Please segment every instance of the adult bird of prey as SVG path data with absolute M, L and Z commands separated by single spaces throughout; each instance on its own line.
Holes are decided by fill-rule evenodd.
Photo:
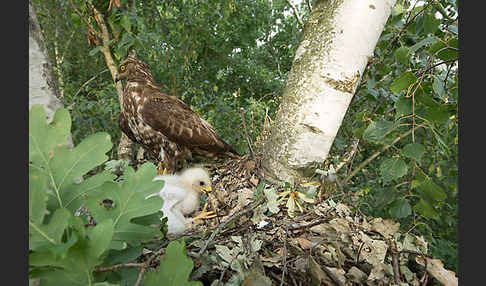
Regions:
M 202 212 L 194 218 L 186 218 L 185 216 L 194 212 L 199 208 L 200 202 L 200 194 L 208 192 L 212 190 L 209 174 L 203 168 L 197 167 L 184 169 L 180 174 L 166 175 L 155 176 L 154 181 L 161 180 L 165 182 L 163 187 L 160 192 L 148 196 L 147 198 L 158 195 L 163 199 L 163 205 L 161 210 L 163 213 L 163 217 L 167 217 L 168 234 L 180 234 L 184 232 L 185 228 L 198 219 L 202 219 L 211 218 L 215 216 L 212 212 L 206 212 L 207 204 L 204 207 Z
M 182 101 L 161 91 L 157 85 L 149 68 L 145 63 L 134 57 L 128 57 L 119 66 L 115 82 L 126 78 L 126 84 L 124 88 L 122 108 L 118 121 L 119 127 L 133 142 L 140 144 L 162 162 L 168 172 L 172 173 L 183 168 L 187 159 L 191 159 L 193 155 L 214 158 L 239 157 L 235 149 L 224 141 L 210 124 L 201 118 Z

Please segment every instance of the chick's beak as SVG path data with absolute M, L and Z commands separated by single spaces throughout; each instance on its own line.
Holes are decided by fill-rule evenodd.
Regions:
M 115 83 L 119 81 L 120 79 L 119 80 L 119 76 L 120 75 L 116 74 L 115 79 Z
M 201 192 L 206 194 L 207 193 L 212 191 L 212 187 L 210 186 L 208 187 L 201 187 Z

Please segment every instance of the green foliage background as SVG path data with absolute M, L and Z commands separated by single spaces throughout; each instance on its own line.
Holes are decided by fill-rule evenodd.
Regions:
M 344 178 L 363 162 L 399 137 L 403 138 L 381 153 L 348 181 L 346 187 L 356 200 L 351 202 L 365 214 L 399 220 L 403 230 L 423 234 L 431 243 L 432 254 L 443 260 L 447 268 L 457 271 L 458 133 L 458 76 L 457 63 L 458 51 L 457 2 L 453 0 L 426 1 L 417 5 L 403 0 L 397 2 L 382 34 L 332 148 L 328 161 L 336 166 L 342 159 L 354 139 L 360 139 L 359 150 L 353 159 L 352 168 L 345 167 L 337 174 Z M 182 99 L 207 120 L 241 153 L 247 152 L 238 109 L 244 108 L 250 135 L 254 140 L 260 134 L 266 111 L 271 118 L 275 114 L 302 31 L 286 0 L 264 1 L 233 0 L 137 1 L 120 0 L 121 6 L 107 10 L 108 1 L 93 0 L 109 24 L 113 42 L 110 49 L 118 62 L 125 57 L 128 48 L 135 47 L 138 56 L 150 66 L 157 81 L 165 91 Z M 87 44 L 88 28 L 75 12 L 69 1 L 37 0 L 34 4 L 55 70 L 62 79 L 63 101 L 72 116 L 72 134 L 76 145 L 91 134 L 102 131 L 111 135 L 113 144 L 118 144 L 120 133 L 116 121 L 120 108 L 111 76 L 98 46 Z M 304 21 L 309 13 L 308 4 L 304 1 L 297 7 Z M 73 0 L 73 4 L 83 13 L 87 13 L 82 0 Z

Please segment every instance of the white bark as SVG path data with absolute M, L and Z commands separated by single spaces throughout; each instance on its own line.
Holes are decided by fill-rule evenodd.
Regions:
M 278 112 L 268 138 L 263 147 L 264 155 L 263 163 L 267 174 L 280 180 L 291 181 L 296 178 L 310 176 L 318 165 L 324 162 L 326 158 L 368 61 L 372 57 L 375 46 L 389 16 L 396 0 L 322 0 L 315 4 L 304 29 L 302 39 L 296 54 Z
M 57 108 L 62 107 L 62 104 L 57 97 L 57 87 L 50 63 L 43 41 L 42 36 L 35 12 L 30 2 L 29 5 L 29 108 L 35 104 L 43 104 L 50 122 L 54 112 Z
M 42 104 L 45 109 L 48 122 L 51 122 L 55 111 L 63 105 L 57 96 L 59 93 L 57 82 L 52 69 L 43 40 L 38 21 L 34 10 L 30 1 L 29 2 L 29 110 L 33 104 Z M 68 138 L 68 145 L 72 147 L 72 139 L 70 135 Z

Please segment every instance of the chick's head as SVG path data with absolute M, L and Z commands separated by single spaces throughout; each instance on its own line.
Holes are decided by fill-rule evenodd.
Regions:
M 189 168 L 183 171 L 180 175 L 181 179 L 185 185 L 195 191 L 204 193 L 212 191 L 211 181 L 208 173 L 205 169 L 198 167 L 192 167 L 194 168 Z

